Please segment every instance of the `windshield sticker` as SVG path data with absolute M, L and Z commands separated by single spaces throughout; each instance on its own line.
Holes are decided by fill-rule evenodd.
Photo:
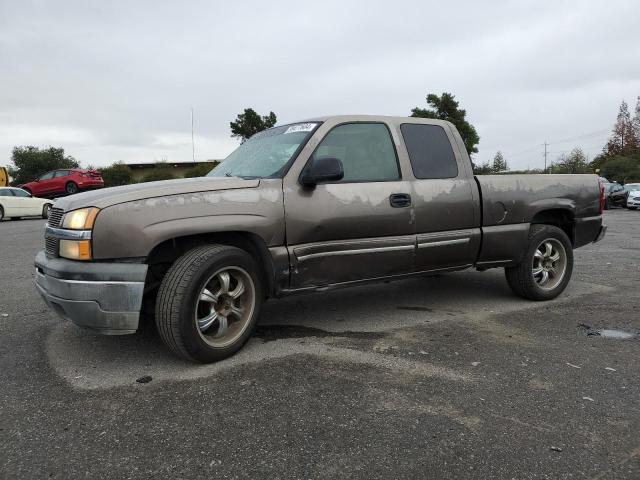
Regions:
M 317 123 L 302 123 L 304 124 L 299 124 L 290 126 L 284 133 L 285 134 L 301 132 L 308 132 L 312 131 L 315 127 Z

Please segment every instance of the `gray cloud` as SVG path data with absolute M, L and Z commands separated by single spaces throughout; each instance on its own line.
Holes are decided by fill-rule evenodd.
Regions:
M 514 167 L 541 166 L 541 143 L 601 132 L 581 140 L 551 145 L 552 157 L 579 144 L 592 156 L 602 148 L 623 97 L 633 104 L 640 93 L 640 42 L 636 42 L 640 4 L 633 1 L 581 2 L 426 2 L 422 1 L 260 2 L 94 2 L 76 1 L 0 2 L 0 163 L 7 163 L 14 144 L 60 145 L 85 164 L 101 165 L 116 161 L 191 160 L 189 107 L 196 108 L 196 153 L 200 159 L 225 157 L 238 143 L 229 137 L 229 122 L 248 105 L 263 113 L 274 110 L 281 122 L 334 113 L 408 114 L 411 107 L 423 105 L 426 93 L 448 91 L 455 94 L 482 136 L 477 161 L 488 160 L 500 148 Z

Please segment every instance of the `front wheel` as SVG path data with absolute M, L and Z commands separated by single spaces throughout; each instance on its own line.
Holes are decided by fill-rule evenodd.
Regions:
M 175 262 L 164 277 L 160 286 L 155 308 L 156 323 L 161 338 L 173 352 L 189 360 L 208 363 L 223 359 L 236 353 L 250 337 L 257 321 L 263 296 L 258 267 L 252 257 L 246 252 L 235 247 L 219 245 L 207 245 L 194 248 L 186 253 Z
M 51 204 L 46 204 L 43 206 L 42 213 L 42 218 L 44 219 L 48 219 L 50 212 L 51 208 Z
M 530 230 L 528 247 L 522 262 L 517 266 L 505 268 L 506 279 L 513 292 L 522 297 L 532 300 L 540 301 L 553 299 L 563 292 L 571 278 L 573 267 L 573 248 L 565 232 L 557 227 L 549 225 L 533 225 Z

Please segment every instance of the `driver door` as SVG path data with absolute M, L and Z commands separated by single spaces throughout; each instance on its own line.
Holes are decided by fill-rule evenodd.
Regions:
M 394 144 L 388 126 L 381 122 L 337 124 L 327 132 L 328 125 L 323 125 L 325 134 L 309 158 L 309 163 L 320 157 L 338 158 L 343 163 L 344 175 L 342 180 L 305 187 L 298 182 L 299 170 L 294 170 L 285 185 L 284 191 L 287 244 L 291 265 L 291 288 L 295 289 L 328 285 L 384 277 L 411 272 L 414 267 L 415 241 L 409 182 L 403 181 Z

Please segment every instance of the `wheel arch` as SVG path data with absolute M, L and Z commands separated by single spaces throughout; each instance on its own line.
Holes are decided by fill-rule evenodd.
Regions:
M 553 208 L 543 209 L 534 214 L 530 222 L 532 225 L 537 224 L 543 224 L 556 226 L 566 233 L 572 245 L 575 245 L 575 226 L 576 224 L 575 213 L 573 209 L 565 207 L 555 207 Z
M 275 270 L 273 260 L 266 244 L 260 236 L 254 233 L 246 231 L 227 231 L 225 232 L 213 232 L 179 236 L 164 240 L 153 247 L 146 258 L 146 262 L 149 266 L 148 280 L 152 281 L 149 287 L 153 288 L 155 282 L 159 283 L 166 272 L 173 262 L 187 251 L 198 246 L 209 244 L 216 244 L 232 246 L 242 249 L 251 255 L 258 265 L 264 282 L 266 296 L 270 296 L 274 293 L 275 279 Z

